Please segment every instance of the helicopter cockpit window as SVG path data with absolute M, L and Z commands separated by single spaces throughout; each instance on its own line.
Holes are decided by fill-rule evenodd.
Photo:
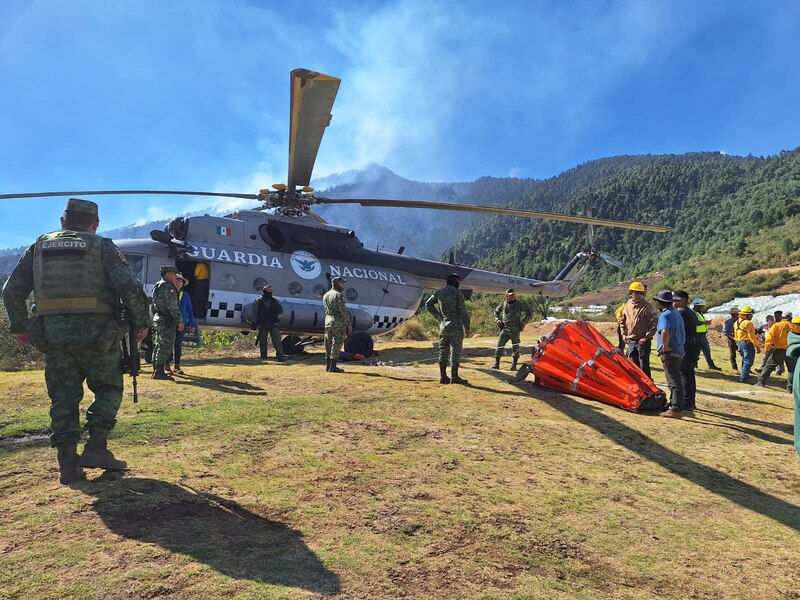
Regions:
M 353 288 L 346 288 L 344 294 L 348 302 L 354 302 L 358 299 L 358 295 L 357 291 Z
M 255 279 L 253 283 L 253 287 L 254 291 L 258 292 L 262 292 L 263 287 L 267 285 L 267 281 L 263 278 L 260 277 Z
M 271 224 L 263 224 L 259 226 L 259 234 L 262 240 L 273 249 L 281 248 L 285 243 L 285 237 L 279 228 Z
M 126 257 L 129 266 L 132 272 L 136 278 L 140 283 L 144 284 L 144 256 L 140 255 L 131 254 L 127 254 Z
M 169 222 L 165 228 L 166 231 L 174 238 L 180 240 L 185 240 L 187 235 L 189 218 L 176 217 Z
M 302 285 L 298 282 L 294 281 L 289 284 L 288 289 L 290 296 L 299 296 L 302 291 Z
M 313 290 L 313 294 L 314 298 L 319 299 L 321 299 L 324 295 L 326 290 L 325 289 L 322 285 L 318 284 L 314 286 Z

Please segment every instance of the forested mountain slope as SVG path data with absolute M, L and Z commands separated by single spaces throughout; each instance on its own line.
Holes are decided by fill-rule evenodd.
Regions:
M 579 214 L 591 205 L 597 217 L 669 225 L 674 231 L 664 234 L 596 227 L 595 246 L 625 261 L 623 273 L 606 265 L 594 264 L 578 286 L 578 291 L 663 270 L 665 285 L 681 285 L 713 299 L 766 290 L 780 282 L 782 276 L 748 278 L 747 274 L 756 268 L 785 266 L 799 260 L 800 234 L 800 149 L 765 158 L 728 156 L 717 153 L 697 153 L 677 155 L 616 157 L 589 162 L 543 182 L 507 203 L 515 207 L 535 209 L 545 206 L 556 212 Z M 572 255 L 588 246 L 586 227 L 565 223 L 502 217 L 483 217 L 465 232 L 455 249 L 459 263 L 546 279 L 555 275 Z

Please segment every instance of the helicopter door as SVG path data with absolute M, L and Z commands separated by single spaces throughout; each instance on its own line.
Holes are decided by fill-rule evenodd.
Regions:
M 192 306 L 196 320 L 200 322 L 204 322 L 206 318 L 209 301 L 210 288 L 209 284 L 210 278 L 210 263 L 199 261 L 192 261 L 185 260 L 181 261 L 176 261 L 176 265 L 181 273 L 189 279 L 189 284 L 185 287 L 184 291 L 189 294 L 192 301 Z

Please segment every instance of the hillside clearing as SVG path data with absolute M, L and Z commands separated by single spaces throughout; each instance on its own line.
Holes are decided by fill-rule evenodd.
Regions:
M 378 342 L 379 360 L 393 365 L 343 365 L 348 374 L 325 375 L 319 352 L 284 365 L 247 356 L 189 356 L 178 384 L 141 379 L 139 405 L 132 405 L 128 389 L 112 440 L 113 449 L 133 467 L 123 475 L 89 471 L 89 481 L 68 487 L 58 485 L 54 451 L 47 447 L 48 404 L 41 371 L 0 373 L 0 577 L 0 598 L 301 598 L 332 595 L 351 598 L 800 598 L 800 465 L 792 445 L 792 405 L 782 377 L 767 389 L 742 388 L 729 374 L 698 372 L 699 412 L 679 422 L 641 415 L 525 384 L 507 384 L 508 372 L 490 371 L 492 338 L 468 339 L 463 372 L 471 386 L 439 386 L 432 342 Z

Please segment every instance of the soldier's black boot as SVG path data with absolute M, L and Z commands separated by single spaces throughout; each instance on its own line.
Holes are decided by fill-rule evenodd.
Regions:
M 441 364 L 439 365 L 440 371 L 440 384 L 449 384 L 451 381 L 447 374 L 446 370 L 447 366 L 446 364 Z
M 345 371 L 344 370 L 337 367 L 337 361 L 332 359 L 331 358 L 331 362 L 329 371 L 332 373 L 342 373 Z
M 451 384 L 466 384 L 469 382 L 465 379 L 459 377 L 458 372 L 458 366 L 453 366 L 451 372 Z
M 500 367 L 500 358 L 496 356 L 494 364 L 492 368 L 495 369 L 499 369 Z
M 512 364 L 510 368 L 511 371 L 517 371 L 518 357 L 515 356 L 513 359 Z
M 150 379 L 159 380 L 166 380 L 175 381 L 174 378 L 166 374 L 164 368 L 164 364 L 154 364 L 153 374 Z
M 79 465 L 86 468 L 98 468 L 108 470 L 123 470 L 127 468 L 127 463 L 122 460 L 116 459 L 107 446 L 108 436 L 108 432 L 103 430 L 90 430 L 90 436 L 78 461 Z
M 57 446 L 57 457 L 59 466 L 60 480 L 60 484 L 69 484 L 86 478 L 78 463 L 79 459 L 77 452 L 77 442 L 74 443 Z

